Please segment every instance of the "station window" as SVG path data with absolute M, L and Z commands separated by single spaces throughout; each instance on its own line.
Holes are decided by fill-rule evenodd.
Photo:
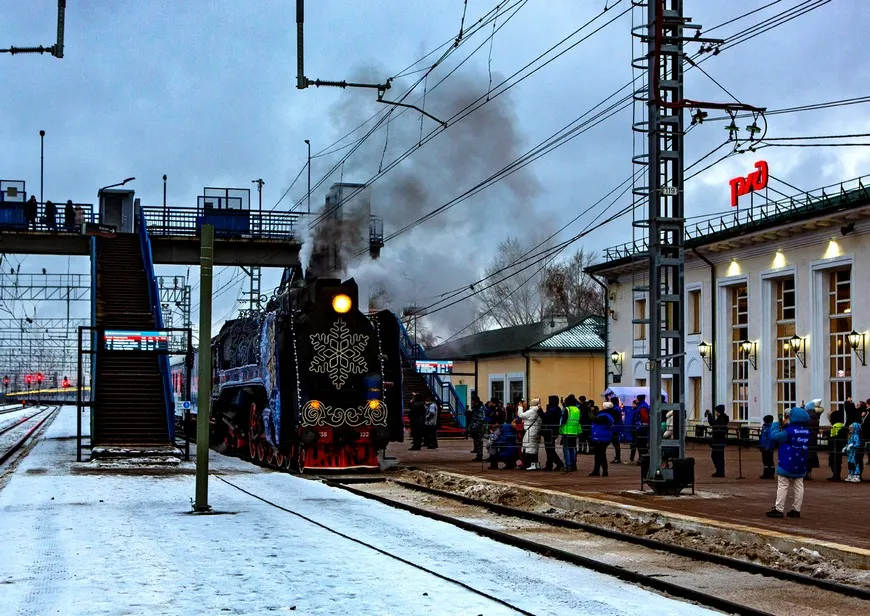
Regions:
M 646 299 L 637 299 L 634 303 L 634 319 L 646 319 Z M 634 340 L 646 340 L 646 323 L 636 323 L 634 326 Z
M 742 347 L 742 342 L 748 339 L 748 288 L 745 284 L 729 288 L 731 335 L 730 355 L 731 371 L 731 396 L 732 408 L 731 418 L 737 421 L 749 419 L 749 359 Z
M 504 380 L 495 380 L 490 382 L 490 399 L 499 400 L 505 400 Z
M 509 383 L 509 399 L 511 403 L 515 402 L 519 398 L 524 398 L 524 384 L 523 380 L 511 379 Z
M 688 302 L 689 316 L 688 320 L 689 330 L 689 334 L 701 334 L 701 289 L 688 291 Z
M 691 407 L 689 410 L 689 416 L 694 420 L 700 420 L 702 417 L 701 408 L 703 403 L 702 392 L 702 379 L 699 377 L 690 377 L 689 381 L 692 398 Z
M 790 340 L 795 334 L 795 319 L 796 315 L 795 300 L 795 284 L 793 276 L 774 281 L 775 289 L 776 357 L 776 368 L 777 408 L 780 413 L 797 405 L 796 358 L 792 349 Z
M 830 408 L 839 408 L 852 394 L 852 352 L 848 342 L 848 336 L 852 329 L 851 298 L 851 268 L 847 268 L 830 272 L 828 276 L 829 344 L 829 352 L 830 356 L 828 373 L 830 389 Z

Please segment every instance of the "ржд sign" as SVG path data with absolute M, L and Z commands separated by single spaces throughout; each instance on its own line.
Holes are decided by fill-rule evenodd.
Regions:
M 751 192 L 757 190 L 762 190 L 767 186 L 768 180 L 768 163 L 765 161 L 758 161 L 755 165 L 756 171 L 750 173 L 745 177 L 738 177 L 733 179 L 729 182 L 731 190 L 731 207 L 738 207 L 738 198 Z

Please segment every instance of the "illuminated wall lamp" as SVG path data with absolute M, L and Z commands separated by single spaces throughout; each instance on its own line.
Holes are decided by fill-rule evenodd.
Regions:
M 863 366 L 867 366 L 866 359 L 866 339 L 865 334 L 856 332 L 854 329 L 848 336 L 848 341 L 850 346 L 855 353 L 856 357 L 860 360 Z
M 739 343 L 745 357 L 753 368 L 753 369 L 757 370 L 757 343 L 751 341 L 747 339 Z
M 712 361 L 711 352 L 712 346 L 703 341 L 698 344 L 698 352 L 704 363 L 707 366 L 708 370 L 712 371 Z
M 805 368 L 807 367 L 806 360 L 806 339 L 794 334 L 789 341 L 790 347 L 795 357 L 800 361 L 801 365 Z
M 622 360 L 621 355 L 618 351 L 613 351 L 610 355 L 611 361 L 614 367 L 614 370 L 610 372 L 615 376 L 622 377 Z

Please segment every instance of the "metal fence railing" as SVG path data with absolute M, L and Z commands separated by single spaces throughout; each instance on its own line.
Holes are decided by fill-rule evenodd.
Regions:
M 300 239 L 303 229 L 301 213 L 246 210 L 223 210 L 203 208 L 168 208 L 144 206 L 141 209 L 151 236 L 199 236 L 202 224 L 214 224 L 216 237 L 223 237 L 277 239 Z
M 794 196 L 741 208 L 724 213 L 716 213 L 685 220 L 685 242 L 690 243 L 713 239 L 716 235 L 730 232 L 736 229 L 750 230 L 757 226 L 788 220 L 801 215 L 832 210 L 861 201 L 870 205 L 870 176 L 862 176 L 848 181 L 826 186 Z M 648 238 L 643 238 L 637 241 L 609 247 L 605 250 L 604 262 L 608 262 L 643 256 L 649 251 Z

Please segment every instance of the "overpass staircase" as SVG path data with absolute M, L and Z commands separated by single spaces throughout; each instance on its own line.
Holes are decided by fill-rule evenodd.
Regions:
M 92 431 L 91 444 L 93 449 L 142 448 L 149 449 L 173 447 L 174 429 L 168 358 L 155 352 L 111 351 L 100 349 L 94 357 L 94 381 L 92 387 Z M 97 331 L 116 330 L 152 331 L 162 329 L 163 325 L 150 248 L 144 217 L 140 215 L 138 232 L 91 239 L 93 276 L 94 320 Z
M 414 393 L 432 396 L 441 409 L 439 432 L 439 436 L 456 436 L 464 434 L 464 429 L 460 427 L 459 417 L 464 417 L 465 409 L 465 404 L 458 396 L 450 381 L 443 379 L 437 374 L 420 374 L 416 368 L 416 360 L 426 360 L 425 350 L 420 345 L 415 343 L 399 319 L 400 331 L 400 347 L 402 358 L 404 406 L 406 420 L 408 411 Z

